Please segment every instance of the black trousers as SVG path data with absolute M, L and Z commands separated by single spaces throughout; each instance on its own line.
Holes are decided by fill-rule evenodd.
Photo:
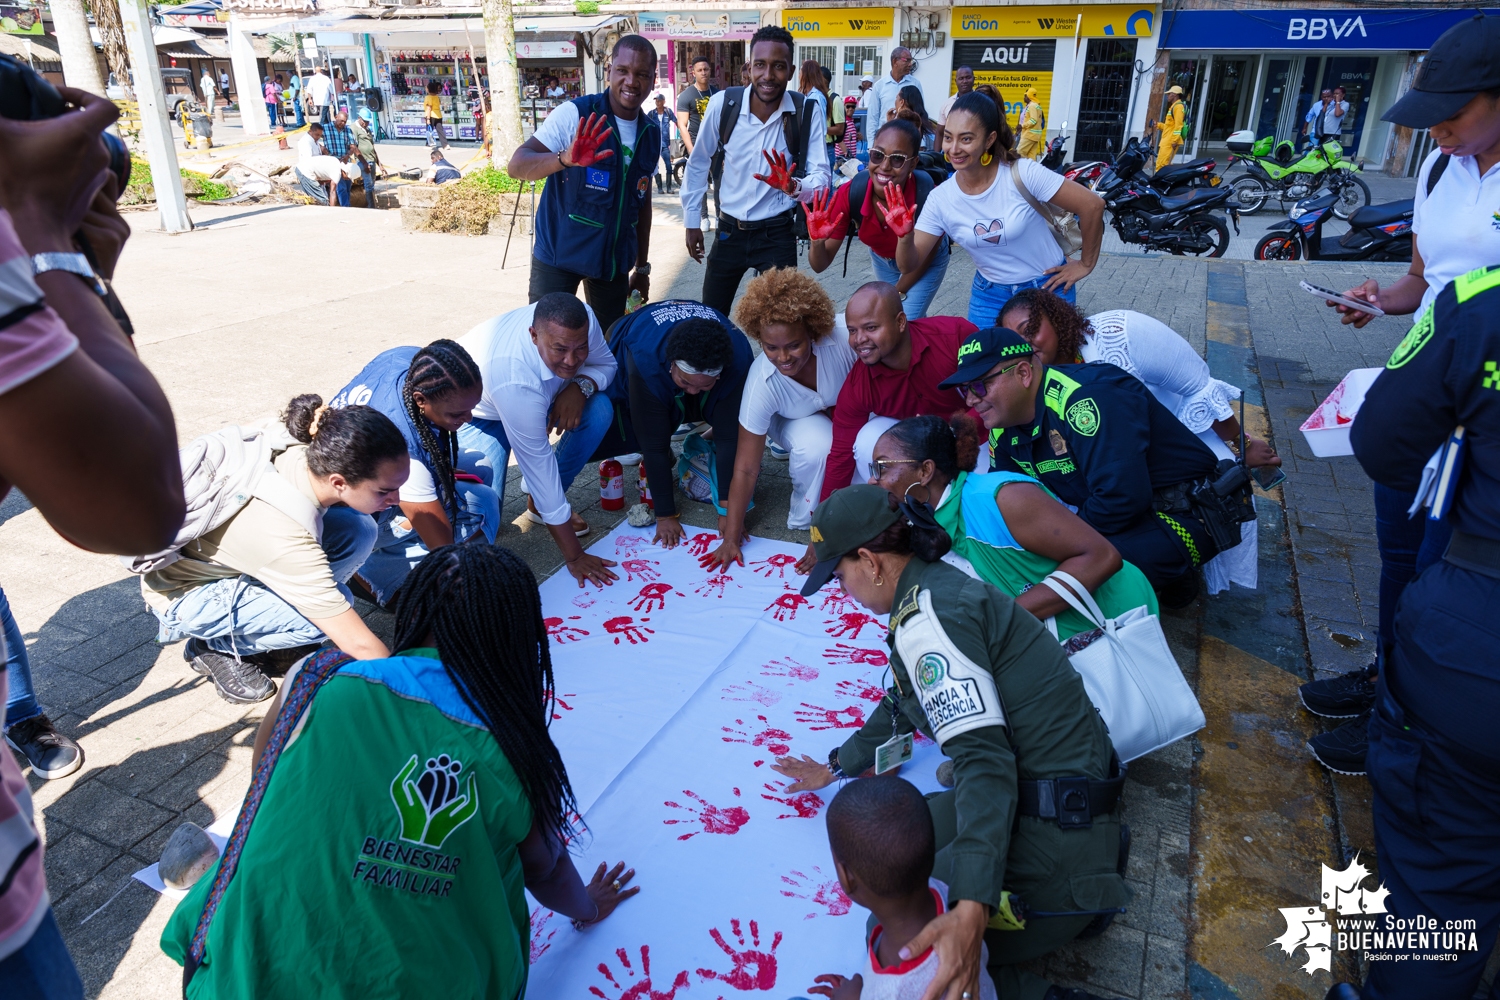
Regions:
M 628 272 L 621 272 L 612 282 L 595 279 L 542 262 L 533 256 L 531 266 L 527 301 L 534 303 L 544 296 L 554 292 L 564 292 L 576 295 L 581 282 L 584 288 L 584 297 L 602 327 L 607 332 L 612 324 L 624 316 L 630 289 Z
M 1105 535 L 1125 559 L 1140 569 L 1154 588 L 1159 589 L 1193 572 L 1219 552 L 1204 526 L 1192 516 L 1152 514 L 1118 533 Z
M 727 219 L 722 221 L 723 228 L 716 230 L 708 254 L 702 293 L 702 302 L 728 315 L 745 271 L 752 269 L 761 272 L 777 267 L 797 267 L 797 246 L 791 219 L 788 217 L 764 228 L 746 230 L 738 228 Z

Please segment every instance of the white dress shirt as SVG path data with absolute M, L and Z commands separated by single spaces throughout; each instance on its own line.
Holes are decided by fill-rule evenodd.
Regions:
M 473 412 L 476 419 L 500 420 L 539 515 L 549 525 L 566 524 L 572 515 L 548 433 L 548 417 L 554 398 L 569 382 L 553 373 L 544 362 L 530 335 L 536 304 L 530 304 L 482 322 L 459 339 L 481 370 L 483 389 L 481 399 Z M 589 319 L 589 355 L 578 375 L 589 377 L 602 392 L 616 375 L 617 363 L 604 340 L 603 331 L 591 308 L 586 307 Z
M 806 167 L 797 199 L 755 178 L 755 174 L 768 175 L 770 167 L 762 152 L 779 151 L 791 160 L 781 116 L 794 110 L 790 91 L 784 94 L 780 108 L 762 123 L 751 111 L 751 93 L 746 87 L 739 111 L 740 118 L 729 139 L 719 194 L 720 208 L 730 217 L 744 221 L 764 220 L 789 211 L 798 201 L 809 202 L 819 190 L 829 187 L 830 175 L 826 149 L 818 123 L 814 120 L 806 154 Z M 726 91 L 717 92 L 709 101 L 686 170 L 681 196 L 685 229 L 701 229 L 701 213 L 712 158 L 718 150 L 719 127 Z M 808 110 L 814 117 L 818 116 L 816 103 Z
M 333 84 L 331 78 L 319 70 L 306 81 L 306 88 L 315 106 L 323 107 L 332 103 L 333 91 Z
M 910 85 L 922 91 L 921 84 L 914 75 L 909 74 L 900 81 L 893 80 L 888 71 L 880 77 L 868 92 L 867 104 L 866 134 L 871 139 L 886 121 L 888 112 L 892 109 L 901 88 Z M 923 97 L 925 103 L 925 91 Z

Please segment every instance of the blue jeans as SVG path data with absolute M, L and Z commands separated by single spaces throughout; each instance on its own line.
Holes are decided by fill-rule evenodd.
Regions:
M 1397 607 L 1407 585 L 1442 556 L 1453 531 L 1447 521 L 1434 522 L 1429 520 L 1425 509 L 1409 519 L 1407 513 L 1416 495 L 1374 483 L 1374 493 L 1377 545 L 1381 561 L 1379 589 L 1378 650 L 1382 662 L 1395 642 L 1394 624 Z
M 973 281 L 967 319 L 982 329 L 998 325 L 999 315 L 1004 306 L 1021 289 L 1042 287 L 1052 276 L 1044 275 L 1027 282 L 1009 285 L 990 282 L 976 271 Z M 1071 304 L 1076 304 L 1077 287 L 1075 283 L 1072 289 L 1055 291 L 1058 296 Z
M 429 553 L 398 506 L 377 515 L 377 534 L 373 550 L 358 571 L 382 604 L 389 602 L 411 571 Z M 489 543 L 493 543 L 500 525 L 500 495 L 488 486 L 461 481 L 456 484 L 459 502 L 458 522 L 454 527 L 454 542 L 463 542 L 481 532 Z
M 243 655 L 321 642 L 326 638 L 317 627 L 258 580 L 247 575 L 215 581 L 199 586 L 174 601 L 166 611 L 153 610 L 160 622 L 158 642 L 167 643 L 190 637 L 202 638 L 213 651 Z M 324 511 L 322 546 L 334 578 L 347 599 L 352 597 L 345 584 L 370 556 L 378 531 L 374 517 L 342 506 Z
M 376 208 L 375 195 L 375 178 L 372 166 L 361 159 L 356 159 L 361 172 L 367 208 Z
M 279 114 L 280 110 L 279 105 L 275 103 L 267 102 L 266 105 L 270 127 L 274 128 L 279 122 Z
M 344 174 L 336 183 L 336 195 L 338 203 L 340 207 L 350 207 L 351 180 Z
M 613 404 L 606 394 L 601 391 L 595 393 L 585 406 L 579 426 L 563 434 L 554 449 L 560 479 L 564 490 L 569 488 L 578 474 L 591 457 L 611 425 L 614 415 Z M 500 420 L 475 418 L 459 428 L 458 437 L 462 450 L 481 453 L 482 457 L 472 463 L 461 457 L 462 466 L 483 478 L 503 502 L 510 447 L 504 427 Z
M 80 977 L 64 943 L 54 916 L 50 908 L 29 939 L 21 948 L 0 961 L 0 995 L 9 1000 L 81 1000 L 84 994 Z
M 908 290 L 902 309 L 909 320 L 925 318 L 929 307 L 945 276 L 950 260 L 948 241 L 945 236 L 935 253 L 930 267 L 920 280 Z M 894 285 L 900 281 L 901 273 L 894 261 L 881 257 L 871 249 L 870 256 L 874 273 L 878 280 Z
M 4 629 L 5 665 L 8 682 L 8 694 L 4 722 L 6 728 L 42 714 L 42 709 L 36 700 L 24 638 L 12 614 L 4 594 L 0 589 L 0 629 Z
M 300 94 L 294 91 L 293 94 L 293 101 L 295 112 L 295 127 L 300 128 L 304 126 L 306 122 L 302 102 L 300 98 Z

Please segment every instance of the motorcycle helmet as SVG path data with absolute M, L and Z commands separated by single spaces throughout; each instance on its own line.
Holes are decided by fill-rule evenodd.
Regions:
M 1263 157 L 1270 155 L 1274 141 L 1274 136 L 1270 135 L 1257 139 L 1251 149 L 1252 156 Z
M 1284 140 L 1276 145 L 1274 152 L 1274 158 L 1278 164 L 1285 166 L 1290 165 L 1295 158 L 1295 152 L 1293 144 L 1290 141 Z

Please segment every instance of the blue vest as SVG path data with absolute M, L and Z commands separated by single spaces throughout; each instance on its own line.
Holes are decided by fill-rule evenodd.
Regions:
M 378 355 L 329 402 L 330 409 L 356 405 L 366 405 L 382 413 L 392 421 L 405 439 L 410 457 L 427 468 L 435 483 L 439 482 L 439 476 L 428 453 L 422 444 L 416 428 L 405 408 L 402 392 L 411 361 L 420 348 L 405 346 L 390 349 Z M 435 440 L 440 440 L 440 431 L 429 423 L 427 428 Z M 449 510 L 450 523 L 456 523 L 456 511 Z
M 645 112 L 639 116 L 635 152 L 627 169 L 624 151 L 609 105 L 607 92 L 574 99 L 582 123 L 592 114 L 603 114 L 611 127 L 601 149 L 612 149 L 616 155 L 590 166 L 567 168 L 548 177 L 537 212 L 534 258 L 552 266 L 598 280 L 610 281 L 636 264 L 638 243 L 636 225 L 641 202 L 650 196 L 651 176 L 655 173 L 660 153 L 660 133 L 654 121 Z
M 733 355 L 713 388 L 703 397 L 702 406 L 705 419 L 712 419 L 715 405 L 732 390 L 743 385 L 753 359 L 747 338 L 724 314 L 699 302 L 688 300 L 669 300 L 646 305 L 620 320 L 611 330 L 609 347 L 623 366 L 620 375 L 611 382 L 607 390 L 612 399 L 628 407 L 628 378 L 623 367 L 627 359 L 658 400 L 669 405 L 682 391 L 672 379 L 665 356 L 668 336 L 678 323 L 688 319 L 705 318 L 716 320 L 729 332 Z

